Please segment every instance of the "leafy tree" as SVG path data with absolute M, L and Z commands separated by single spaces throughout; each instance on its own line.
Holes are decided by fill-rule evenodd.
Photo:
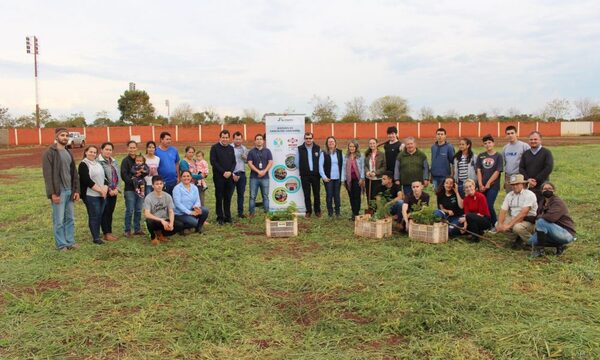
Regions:
M 36 121 L 35 116 L 27 115 L 23 115 L 15 119 L 14 124 L 15 127 L 23 128 L 30 127 L 35 127 L 36 125 Z
M 120 119 L 127 124 L 140 125 L 145 125 L 153 122 L 155 118 L 155 110 L 153 106 L 150 102 L 149 96 L 145 91 L 139 90 L 126 90 L 123 95 L 121 95 L 118 101 L 118 108 L 122 115 L 121 115 Z
M 403 119 L 403 117 L 407 116 L 409 109 L 408 105 L 407 100 L 399 96 L 385 96 L 375 100 L 371 105 L 370 108 L 372 114 L 375 119 L 379 119 L 385 121 L 399 121 Z
M 261 118 L 257 109 L 245 109 L 243 110 L 242 121 L 245 123 L 250 124 L 255 123 L 259 123 L 261 122 Z
M 564 99 L 554 99 L 546 104 L 544 108 L 540 114 L 540 118 L 541 118 L 545 121 L 552 121 L 564 119 L 570 111 L 570 104 L 568 100 Z
M 337 115 L 336 116 L 337 106 L 333 100 L 328 96 L 324 98 L 314 95 L 310 102 L 314 107 L 313 111 L 312 116 L 313 121 L 325 123 L 330 122 L 336 121 Z
M 0 107 L 0 128 L 10 128 L 15 126 L 15 120 L 9 113 L 7 108 Z
M 431 107 L 423 106 L 419 111 L 419 119 L 422 121 L 431 121 L 435 120 L 434 112 L 432 108 Z
M 202 124 L 206 121 L 206 117 L 205 113 L 201 112 L 196 112 L 192 115 L 195 123 L 198 124 Z
M 219 123 L 221 122 L 221 118 L 219 114 L 217 113 L 215 108 L 211 106 L 207 106 L 204 111 L 205 120 L 203 121 L 206 123 Z
M 172 124 L 185 125 L 189 125 L 194 124 L 194 112 L 191 106 L 186 103 L 182 103 L 175 108 L 172 114 L 170 119 Z
M 92 126 L 101 127 L 113 126 L 114 122 L 110 119 L 107 111 L 103 110 L 96 113 L 96 118 L 92 124 Z
M 223 119 L 224 124 L 241 124 L 245 122 L 238 116 L 232 117 L 234 116 L 225 116 Z
M 362 97 L 356 97 L 345 103 L 345 112 L 343 117 L 341 121 L 346 122 L 359 122 L 363 121 L 367 119 L 367 107 L 365 99 Z

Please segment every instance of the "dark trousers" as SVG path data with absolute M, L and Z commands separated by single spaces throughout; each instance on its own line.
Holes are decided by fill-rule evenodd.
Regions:
M 181 224 L 182 229 L 181 230 L 189 228 L 195 229 L 197 231 L 201 231 L 204 223 L 208 217 L 209 211 L 205 206 L 201 206 L 202 214 L 198 216 L 188 215 L 175 215 L 175 221 Z
M 467 230 L 477 234 L 482 235 L 485 231 L 491 227 L 491 223 L 490 218 L 484 216 L 480 216 L 475 213 L 467 213 L 466 216 L 467 226 Z
M 231 222 L 231 202 L 234 189 L 234 183 L 230 176 L 229 180 L 216 174 L 213 178 L 215 189 L 215 193 L 216 201 L 215 208 L 217 216 L 217 221 Z
M 372 209 L 371 205 L 371 201 L 376 199 L 375 198 L 377 194 L 378 194 L 381 187 L 381 180 L 375 180 L 365 179 L 365 186 L 367 194 L 367 204 L 369 209 Z
M 173 195 L 172 193 L 173 191 L 175 186 L 177 185 L 177 181 L 169 183 L 164 182 L 163 191 L 167 193 L 172 196 Z
M 88 225 L 92 236 L 92 240 L 100 240 L 100 231 L 102 219 L 103 212 L 105 205 L 105 199 L 102 197 L 87 196 L 83 197 L 86 207 L 88 215 Z
M 306 211 L 307 215 L 313 213 L 313 208 L 315 214 L 321 214 L 320 193 L 320 176 L 311 175 L 309 176 L 301 176 L 301 183 L 303 191 L 305 203 Z M 314 209 L 313 207 L 311 195 L 311 190 L 314 197 Z
M 234 175 L 240 176 L 237 182 L 234 182 L 235 187 L 237 196 L 237 210 L 238 216 L 239 216 L 243 215 L 244 199 L 247 181 L 246 174 L 243 172 L 239 172 Z
M 359 215 L 360 211 L 361 203 L 361 189 L 359 184 L 359 180 L 352 180 L 349 187 L 346 181 L 346 187 L 351 205 L 352 215 L 355 216 Z
M 330 181 L 324 183 L 326 194 L 326 203 L 328 214 L 329 216 L 333 216 L 334 212 L 334 202 L 335 204 L 335 214 L 340 216 L 340 191 L 341 183 L 340 179 L 330 179 Z
M 160 231 L 164 234 L 162 235 L 168 236 L 172 235 L 178 231 L 182 230 L 182 226 L 176 222 L 174 222 L 174 230 L 170 231 L 165 231 L 163 226 L 160 222 L 153 220 L 146 219 L 146 225 L 151 239 L 156 239 L 156 231 Z
M 112 233 L 112 227 L 113 215 L 116 205 L 117 200 L 117 196 L 107 196 L 104 209 L 102 214 L 101 227 L 103 233 L 106 234 Z

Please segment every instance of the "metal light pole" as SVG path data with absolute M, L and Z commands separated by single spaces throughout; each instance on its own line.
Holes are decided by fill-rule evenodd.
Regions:
M 33 38 L 33 45 L 34 63 L 35 85 L 36 107 L 36 127 L 40 128 L 40 111 L 39 102 L 38 79 L 38 75 L 37 56 L 39 52 L 38 40 L 36 36 L 26 36 L 26 49 L 28 54 L 32 54 L 31 45 L 31 38 Z
M 169 123 L 170 121 L 170 103 L 168 99 L 166 100 L 165 101 L 165 105 L 167 108 L 167 115 L 168 113 L 167 119 Z

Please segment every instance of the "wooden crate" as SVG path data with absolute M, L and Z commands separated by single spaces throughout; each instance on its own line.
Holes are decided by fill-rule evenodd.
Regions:
M 373 238 L 381 238 L 393 235 L 392 234 L 392 228 L 393 220 L 391 217 L 380 220 L 370 221 L 371 215 L 366 213 L 365 215 L 359 215 L 355 217 L 355 222 L 354 233 L 359 236 Z
M 409 225 L 408 231 L 410 239 L 416 240 L 427 243 L 434 243 L 432 244 L 444 243 L 448 241 L 448 225 L 445 223 L 437 222 L 432 225 L 428 225 L 418 224 L 410 220 Z
M 298 221 L 296 215 L 293 220 L 285 221 L 272 221 L 267 218 L 265 219 L 266 223 L 266 237 L 293 237 L 298 235 Z

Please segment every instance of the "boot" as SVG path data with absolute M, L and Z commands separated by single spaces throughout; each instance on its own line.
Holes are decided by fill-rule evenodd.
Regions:
M 556 248 L 556 254 L 554 255 L 558 256 L 562 255 L 566 249 L 568 247 L 564 245 L 558 245 Z
M 545 256 L 545 250 L 546 236 L 547 234 L 543 232 L 539 231 L 536 232 L 537 236 L 537 243 L 534 247 L 531 257 L 534 258 Z

